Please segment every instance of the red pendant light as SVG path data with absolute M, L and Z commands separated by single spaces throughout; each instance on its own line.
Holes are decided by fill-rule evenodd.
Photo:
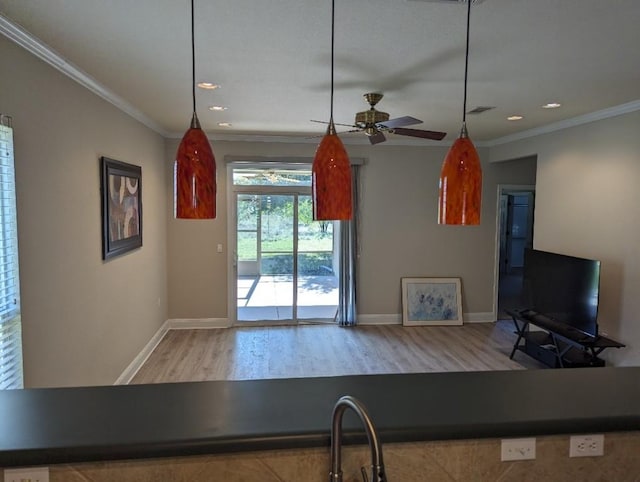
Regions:
M 216 219 L 216 167 L 214 155 L 206 135 L 201 128 L 196 111 L 195 88 L 195 53 L 194 30 L 194 0 L 191 0 L 191 30 L 192 52 L 192 90 L 193 114 L 190 127 L 183 137 L 178 149 L 174 166 L 175 186 L 176 218 L 189 219 Z
M 330 120 L 327 133 L 323 138 L 316 152 L 312 168 L 312 184 L 313 220 L 352 220 L 352 186 L 350 162 L 343 144 L 336 132 L 333 120 Z
M 334 75 L 334 52 L 335 0 L 332 0 L 331 53 L 331 102 L 330 119 L 326 134 L 321 141 L 316 152 L 312 167 L 312 186 L 313 220 L 352 220 L 352 184 L 351 171 L 349 159 L 343 144 L 336 132 L 333 117 Z
M 466 124 L 467 81 L 469 48 L 469 33 L 471 0 L 467 0 L 468 5 L 467 14 L 467 30 L 465 64 L 463 115 L 463 123 L 460 136 L 451 147 L 443 163 L 440 176 L 439 189 L 438 223 L 450 225 L 479 225 L 481 209 L 482 173 L 480 159 L 474 145 L 468 136 Z

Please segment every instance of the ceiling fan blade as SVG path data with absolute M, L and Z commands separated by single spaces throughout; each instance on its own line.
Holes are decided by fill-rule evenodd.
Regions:
M 410 116 L 401 117 L 392 119 L 376 124 L 379 128 L 391 128 L 403 126 L 413 125 L 422 123 L 423 121 Z
M 434 140 L 442 140 L 446 136 L 445 132 L 423 130 L 402 128 L 400 127 L 389 130 L 395 134 L 422 138 Z
M 379 131 L 375 134 L 370 136 L 368 136 L 369 142 L 373 145 L 386 141 L 386 137 L 385 137 L 383 132 Z

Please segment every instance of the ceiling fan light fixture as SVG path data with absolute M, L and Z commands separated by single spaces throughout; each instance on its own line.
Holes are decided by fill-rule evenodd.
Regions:
M 467 2 L 467 23 L 463 111 L 463 121 L 460 135 L 448 152 L 443 162 L 439 182 L 438 217 L 438 223 L 448 225 L 480 225 L 481 211 L 482 173 L 480 159 L 474 144 L 468 136 L 466 124 L 467 81 L 469 49 L 469 33 L 471 2 Z
M 336 132 L 333 117 L 334 75 L 334 44 L 335 22 L 335 0 L 332 1 L 331 42 L 331 77 L 330 118 L 326 133 L 316 151 L 312 166 L 312 192 L 313 220 L 351 220 L 353 215 L 352 200 L 352 183 L 350 162 L 343 144 Z
M 190 126 L 180 142 L 174 165 L 175 217 L 182 219 L 216 219 L 216 165 L 214 155 L 207 137 L 201 127 L 196 111 L 195 88 L 195 53 L 194 30 L 194 0 L 191 0 L 191 36 L 192 58 L 192 93 L 193 113 Z
M 364 133 L 368 136 L 372 136 L 378 133 L 378 131 L 375 126 L 373 127 L 365 127 L 364 129 Z

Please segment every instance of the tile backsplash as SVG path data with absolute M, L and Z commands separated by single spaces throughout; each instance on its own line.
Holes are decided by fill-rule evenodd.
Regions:
M 640 482 L 640 431 L 605 434 L 605 455 L 601 457 L 569 458 L 569 435 L 537 437 L 536 460 L 500 462 L 500 439 L 465 440 L 383 444 L 386 471 L 389 481 L 472 482 L 521 482 L 525 481 L 550 482 L 610 481 L 615 482 Z M 150 482 L 154 481 L 207 482 L 217 481 L 232 482 L 327 482 L 330 465 L 330 454 L 327 448 L 281 450 L 200 456 L 87 463 L 51 466 L 50 471 L 50 482 Z M 343 450 L 342 466 L 345 482 L 361 481 L 360 466 L 369 464 L 369 451 L 367 446 L 345 446 Z

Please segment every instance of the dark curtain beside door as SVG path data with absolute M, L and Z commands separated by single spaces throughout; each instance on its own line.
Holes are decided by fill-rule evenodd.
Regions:
M 339 221 L 339 301 L 336 322 L 341 326 L 355 326 L 357 322 L 356 296 L 357 290 L 357 264 L 359 256 L 358 241 L 360 215 L 359 210 L 360 165 L 352 165 L 353 220 L 347 221 Z

